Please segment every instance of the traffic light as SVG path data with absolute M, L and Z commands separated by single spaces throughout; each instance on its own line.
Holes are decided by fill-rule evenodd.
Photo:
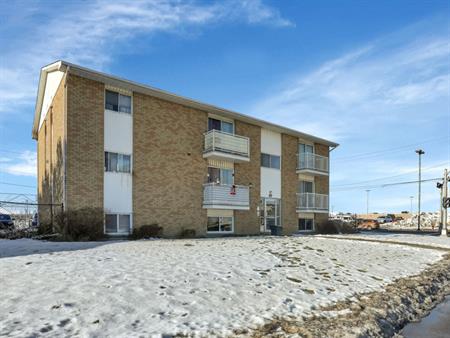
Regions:
M 443 207 L 446 208 L 450 208 L 450 197 L 446 197 L 448 198 L 443 198 Z

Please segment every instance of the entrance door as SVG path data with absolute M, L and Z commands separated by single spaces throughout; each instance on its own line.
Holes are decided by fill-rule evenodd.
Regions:
M 281 226 L 281 216 L 280 203 L 280 199 L 270 198 L 265 198 L 264 201 L 264 230 L 266 231 L 270 231 L 271 226 Z

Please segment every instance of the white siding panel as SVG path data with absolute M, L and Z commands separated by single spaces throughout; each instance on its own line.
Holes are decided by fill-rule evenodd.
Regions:
M 64 75 L 64 72 L 60 71 L 55 71 L 48 74 L 47 77 L 44 94 L 40 117 L 39 128 L 40 129 L 48 111 L 52 103 L 54 97 Z
M 269 193 L 271 190 L 273 198 L 281 198 L 281 170 L 279 170 L 268 168 L 261 167 L 261 197 L 269 197 Z
M 233 210 L 219 209 L 207 209 L 207 217 L 233 217 L 234 213 L 233 214 Z
M 261 129 L 261 152 L 264 153 L 281 156 L 281 134 L 276 132 L 271 131 L 266 129 Z
M 133 138 L 132 131 L 133 133 L 132 122 L 132 114 L 121 113 L 109 111 L 105 111 L 104 128 L 104 143 L 105 151 L 115 152 L 125 154 L 132 154 L 132 148 L 133 150 L 132 142 Z
M 132 174 L 105 172 L 104 177 L 104 203 L 105 213 L 117 213 L 132 214 Z

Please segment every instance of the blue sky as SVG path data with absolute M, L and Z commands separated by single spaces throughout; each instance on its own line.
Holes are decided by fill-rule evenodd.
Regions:
M 185 96 L 265 119 L 338 142 L 341 146 L 332 152 L 331 207 L 334 211 L 364 212 L 366 207 L 366 189 L 370 189 L 370 210 L 379 212 L 409 210 L 411 196 L 417 197 L 417 185 L 380 187 L 387 183 L 417 180 L 417 156 L 413 151 L 420 146 L 427 152 L 423 158 L 423 179 L 439 177 L 450 162 L 450 6 L 448 1 L 272 1 L 268 0 L 226 1 L 107 1 L 59 1 L 4 2 L 0 4 L 0 173 L 0 193 L 35 193 L 36 177 L 36 144 L 31 138 L 31 128 L 40 67 L 60 59 L 107 72 Z M 423 183 L 423 210 L 437 210 L 438 192 L 434 182 Z

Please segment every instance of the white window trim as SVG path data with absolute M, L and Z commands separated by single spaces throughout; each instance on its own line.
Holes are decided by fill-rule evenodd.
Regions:
M 234 233 L 234 216 L 210 216 L 206 218 L 215 218 L 215 217 L 219 218 L 219 228 L 220 230 L 221 219 L 224 218 L 231 218 L 232 220 L 232 227 L 231 231 L 208 231 L 208 227 L 207 229 L 207 233 L 210 234 L 229 234 Z
M 276 168 L 270 167 L 262 166 L 262 163 L 260 163 L 260 167 L 262 168 L 275 170 L 280 171 L 282 170 L 282 159 L 281 155 L 272 154 L 263 152 L 261 152 L 261 157 L 262 155 L 262 154 L 269 155 L 270 157 L 274 156 L 279 157 L 280 161 L 279 160 L 280 164 L 280 168 Z
M 132 154 L 126 153 L 117 152 L 117 151 L 104 150 L 104 153 L 108 152 L 109 153 L 115 153 L 119 155 L 123 155 L 130 156 L 130 170 L 129 172 L 113 171 L 107 171 L 105 166 L 104 168 L 104 173 L 107 174 L 117 174 L 128 175 L 132 175 L 133 171 L 133 158 Z
M 129 212 L 105 212 L 104 215 L 104 234 L 111 236 L 119 236 L 128 235 L 132 233 L 133 231 L 133 214 Z M 118 229 L 119 225 L 119 215 L 129 215 L 130 217 L 130 225 L 129 232 L 122 232 L 108 233 L 106 230 L 106 215 L 114 215 L 116 216 L 117 226 Z

